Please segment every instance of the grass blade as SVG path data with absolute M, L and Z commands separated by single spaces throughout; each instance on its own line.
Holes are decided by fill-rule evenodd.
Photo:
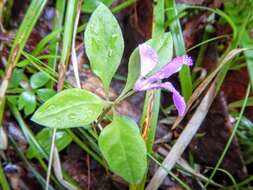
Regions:
M 8 182 L 6 178 L 3 170 L 2 165 L 1 158 L 0 160 L 0 183 L 3 190 L 10 190 L 10 188 Z
M 170 29 L 172 34 L 175 51 L 176 55 L 179 56 L 186 54 L 185 44 L 184 41 L 180 23 L 179 18 L 177 18 L 178 13 L 177 12 L 177 7 L 175 1 L 176 0 L 167 0 L 166 3 L 166 8 L 168 8 L 167 15 L 170 20 L 170 18 L 174 18 L 176 19 L 172 21 L 170 25 Z M 182 92 L 183 95 L 186 101 L 189 99 L 192 93 L 193 88 L 191 76 L 190 69 L 189 67 L 184 65 L 180 72 L 179 71 L 179 76 Z
M 23 49 L 33 28 L 37 21 L 47 1 L 45 0 L 33 0 L 30 5 L 20 26 L 13 43 L 8 60 L 5 72 L 5 74 L 0 87 L 0 110 L 4 110 L 5 103 L 5 94 L 8 87 L 8 84 L 10 79 L 12 75 L 12 73 L 19 59 Z M 2 123 L 2 116 L 3 112 L 0 112 L 1 115 L 0 118 L 1 119 L 0 124 Z

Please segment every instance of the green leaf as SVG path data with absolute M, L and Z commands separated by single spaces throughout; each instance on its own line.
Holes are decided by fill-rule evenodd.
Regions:
M 18 102 L 18 106 L 19 110 L 20 110 L 24 109 L 25 115 L 29 115 L 35 111 L 36 107 L 36 99 L 35 94 L 31 91 L 24 91 L 19 97 Z
M 42 72 L 38 72 L 38 73 L 33 74 L 30 80 L 30 84 L 33 89 L 36 89 L 41 87 L 45 85 L 50 79 L 48 75 L 46 73 Z
M 101 3 L 92 15 L 87 25 L 85 33 L 85 44 L 86 52 L 90 62 L 92 70 L 102 80 L 105 91 L 108 92 L 111 81 L 120 63 L 122 56 L 124 48 L 124 43 L 122 35 L 121 30 L 117 21 L 113 15 L 110 11 L 105 5 Z
M 149 39 L 146 43 L 156 50 L 157 53 L 159 58 L 159 62 L 150 74 L 153 74 L 158 71 L 165 65 L 171 61 L 173 54 L 173 43 L 171 33 L 163 33 L 165 34 L 158 36 L 160 37 Z M 131 55 L 129 59 L 128 68 L 128 73 L 126 85 L 121 94 L 124 94 L 130 90 L 138 79 L 140 74 L 140 59 L 139 52 L 138 48 L 136 48 Z
M 15 69 L 13 72 L 12 76 L 10 81 L 9 88 L 14 88 L 19 86 L 20 81 L 24 79 L 25 75 L 24 74 L 24 70 L 22 69 Z
M 51 144 L 51 140 L 52 132 L 53 131 L 48 128 L 44 128 L 36 135 L 36 139 L 38 142 L 46 152 L 49 155 Z M 61 151 L 72 142 L 72 137 L 66 132 L 62 130 L 57 130 L 56 135 L 56 144 L 58 151 Z M 28 158 L 31 159 L 35 157 L 39 157 L 43 158 L 43 155 L 40 154 L 39 151 L 36 150 L 34 146 L 30 146 L 27 151 L 26 153 Z
M 36 92 L 40 99 L 44 102 L 46 101 L 52 97 L 57 93 L 52 89 L 42 88 L 44 89 L 38 89 Z
M 112 4 L 113 0 L 85 0 L 83 3 L 82 7 L 81 8 L 82 12 L 89 13 L 93 12 L 97 7 L 97 5 L 98 7 L 100 3 L 104 3 L 105 5 L 110 6 Z
M 135 184 L 141 181 L 146 171 L 147 167 L 146 146 L 144 141 L 140 134 L 138 127 L 134 121 L 127 117 L 123 116 L 114 116 L 113 122 L 103 129 L 99 137 L 98 143 L 102 153 L 108 163 L 111 170 L 115 173 L 123 178 L 131 184 Z
M 96 120 L 101 113 L 105 105 L 104 101 L 94 94 L 88 91 L 75 88 L 62 91 L 51 98 L 40 107 L 35 113 L 32 118 L 33 121 L 44 126 L 52 128 L 67 128 L 78 127 L 89 124 Z

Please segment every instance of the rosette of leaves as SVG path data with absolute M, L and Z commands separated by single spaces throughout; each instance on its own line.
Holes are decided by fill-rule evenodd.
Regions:
M 10 89 L 14 91 L 18 91 L 22 90 L 19 96 L 13 96 L 12 101 L 14 97 L 15 98 L 17 99 L 15 101 L 20 111 L 21 110 L 24 110 L 24 112 L 26 116 L 31 114 L 35 111 L 37 103 L 37 101 L 44 102 L 53 96 L 56 92 L 52 89 L 46 87 L 46 86 L 50 79 L 47 74 L 43 72 L 39 72 L 32 75 L 29 81 L 28 81 L 27 77 L 24 73 L 24 70 L 20 68 L 14 70 L 13 75 L 10 81 L 9 89 Z M 22 89 L 19 88 L 22 87 Z

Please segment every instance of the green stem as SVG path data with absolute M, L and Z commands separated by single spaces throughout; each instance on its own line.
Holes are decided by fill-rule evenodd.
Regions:
M 57 0 L 56 3 L 56 15 L 53 21 L 53 30 L 58 32 L 59 28 L 62 28 L 63 21 L 66 4 L 66 0 Z M 58 55 L 59 45 L 60 33 L 57 33 L 56 37 L 57 41 L 51 44 L 50 43 L 49 49 L 50 53 L 54 55 Z M 50 59 L 48 62 L 48 66 L 54 70 L 56 69 L 57 59 L 57 58 L 53 59 Z M 54 83 L 53 80 L 50 84 L 50 87 L 53 87 Z

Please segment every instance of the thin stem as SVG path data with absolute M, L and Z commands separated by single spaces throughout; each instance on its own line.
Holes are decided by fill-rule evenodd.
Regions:
M 56 132 L 56 128 L 54 128 L 52 134 L 53 132 L 52 137 L 51 146 L 49 160 L 47 172 L 46 185 L 46 190 L 48 190 L 49 186 L 50 179 L 52 167 L 53 159 L 54 152 L 55 146 Z

